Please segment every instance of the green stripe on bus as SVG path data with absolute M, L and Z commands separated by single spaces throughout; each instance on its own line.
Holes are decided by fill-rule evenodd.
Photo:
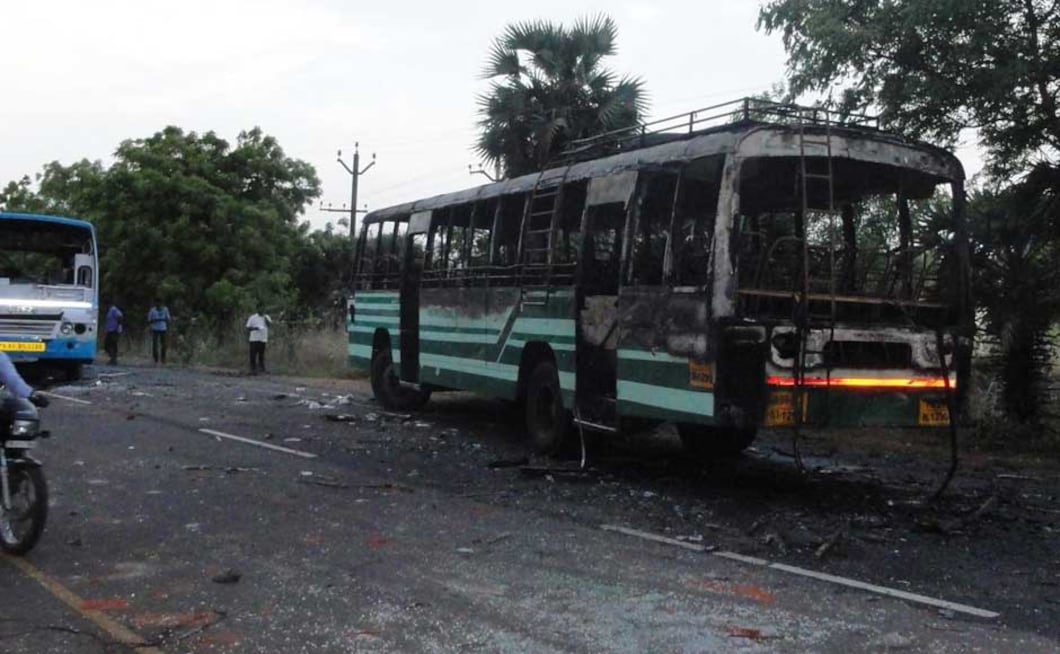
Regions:
M 349 346 L 348 351 L 348 356 L 365 360 L 370 362 L 372 357 L 372 345 L 361 345 L 357 344 Z M 392 348 L 391 354 L 393 363 L 399 364 L 401 360 L 401 354 L 399 348 Z
M 545 336 L 554 335 L 558 336 L 569 335 L 573 336 L 575 332 L 575 321 L 571 318 L 532 318 L 520 317 L 516 321 L 512 331 L 516 333 L 530 335 L 541 335 Z
M 354 304 L 364 302 L 364 303 L 395 304 L 400 301 L 398 292 L 376 293 L 365 293 L 361 292 L 356 294 L 353 299 Z
M 374 315 L 370 316 L 364 316 L 358 315 L 356 324 L 375 325 L 395 325 L 399 324 L 399 317 L 397 316 Z
M 709 392 L 694 391 L 658 386 L 623 380 L 617 380 L 617 397 L 619 401 L 657 407 L 669 410 L 702 415 L 714 415 L 714 394 Z
M 454 370 L 476 375 L 501 379 L 515 382 L 518 378 L 518 367 L 512 365 L 431 353 L 421 352 L 420 357 L 421 369 L 436 368 Z

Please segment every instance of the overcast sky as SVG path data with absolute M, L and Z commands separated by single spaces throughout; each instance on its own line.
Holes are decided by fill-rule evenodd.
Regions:
M 313 163 L 323 183 L 323 201 L 338 205 L 349 201 L 349 176 L 334 159 L 340 147 L 347 161 L 355 140 L 361 143 L 362 168 L 376 152 L 379 163 L 361 178 L 359 203 L 372 209 L 479 184 L 486 179 L 468 176 L 468 163 L 478 163 L 472 150 L 476 132 L 476 96 L 488 88 L 480 75 L 491 41 L 510 22 L 543 18 L 566 22 L 599 12 L 603 5 L 575 0 L 537 0 L 533 3 L 392 0 L 369 3 L 346 0 L 184 0 L 178 3 L 149 0 L 52 0 L 37 2 L 10 0 L 0 8 L 7 94 L 0 105 L 0 185 L 37 171 L 54 159 L 66 164 L 85 157 L 107 162 L 122 139 L 147 137 L 169 124 L 200 132 L 212 130 L 233 143 L 239 131 L 257 126 L 278 139 L 288 155 Z M 607 63 L 617 73 L 641 76 L 649 93 L 652 117 L 662 117 L 762 91 L 783 79 L 785 58 L 779 36 L 756 32 L 756 0 L 637 0 L 604 4 L 619 26 L 618 54 Z M 316 227 L 339 217 L 313 208 L 305 215 Z

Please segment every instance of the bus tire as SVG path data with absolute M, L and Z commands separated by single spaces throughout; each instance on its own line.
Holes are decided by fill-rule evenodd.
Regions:
M 685 451 L 699 460 L 730 458 L 740 455 L 754 440 L 756 433 L 756 428 L 720 427 L 696 424 L 679 423 L 676 428 Z
M 536 364 L 527 380 L 525 400 L 526 420 L 526 427 L 533 448 L 541 454 L 556 455 L 560 454 L 570 431 L 571 421 L 570 412 L 563 407 L 562 398 L 556 366 L 550 361 L 543 361 Z
M 373 357 L 371 365 L 371 383 L 375 399 L 386 409 L 392 411 L 406 411 L 416 409 L 422 406 L 429 400 L 431 393 L 429 389 L 415 389 L 402 385 L 394 369 L 391 353 L 388 349 L 380 349 Z

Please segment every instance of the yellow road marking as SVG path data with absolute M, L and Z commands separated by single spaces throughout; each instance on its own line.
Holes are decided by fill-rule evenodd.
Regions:
M 125 627 L 99 610 L 83 609 L 84 600 L 35 566 L 22 558 L 0 553 L 0 557 L 7 561 L 36 581 L 52 594 L 87 620 L 95 625 L 119 643 L 135 649 L 139 654 L 165 654 L 163 650 L 153 646 L 148 646 L 143 637 Z

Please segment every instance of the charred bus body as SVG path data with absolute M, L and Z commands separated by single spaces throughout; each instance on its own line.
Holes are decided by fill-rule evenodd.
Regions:
M 523 402 L 532 439 L 543 451 L 557 448 L 572 423 L 605 433 L 654 421 L 675 422 L 686 445 L 701 452 L 734 452 L 748 445 L 759 426 L 825 425 L 948 426 L 951 394 L 963 384 L 955 371 L 960 337 L 969 324 L 967 237 L 963 225 L 963 171 L 955 156 L 860 124 L 837 124 L 819 110 L 743 101 L 679 117 L 684 133 L 644 130 L 581 143 L 573 158 L 543 172 L 372 212 L 358 240 L 354 289 L 349 306 L 349 355 L 352 366 L 370 369 L 375 393 L 385 405 L 405 409 L 424 401 L 433 389 L 464 389 Z

